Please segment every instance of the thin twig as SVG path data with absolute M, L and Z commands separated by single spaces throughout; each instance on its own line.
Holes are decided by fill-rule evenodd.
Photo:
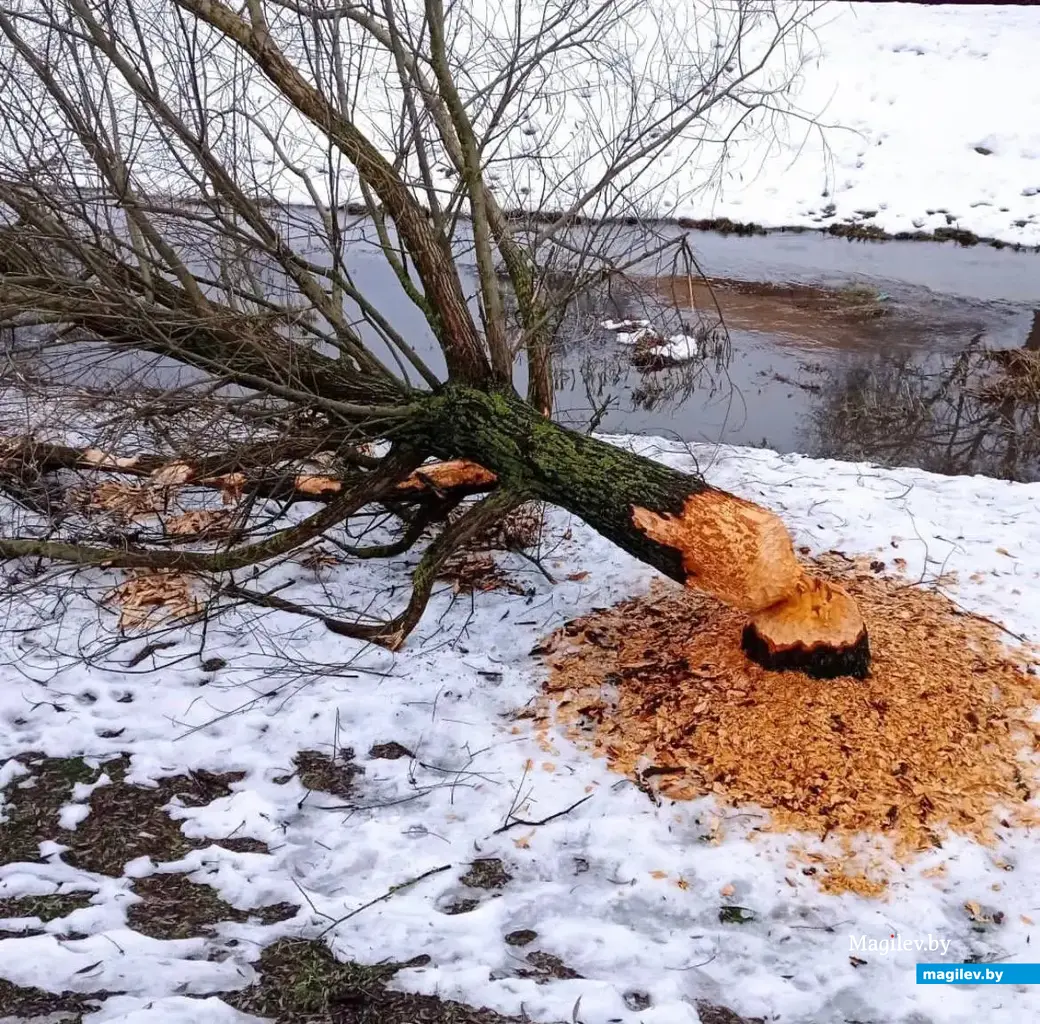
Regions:
M 429 870 L 417 876 L 392 886 L 383 894 L 364 904 L 340 918 L 334 921 L 318 935 L 319 940 L 332 929 L 379 902 L 387 900 L 399 892 L 404 890 L 431 876 L 448 870 L 453 865 L 447 864 Z
M 532 821 L 518 818 L 514 818 L 495 830 L 492 834 L 500 834 L 518 825 L 532 827 L 537 827 L 548 823 L 569 813 L 592 798 L 593 794 L 588 794 L 564 809 L 539 820 Z

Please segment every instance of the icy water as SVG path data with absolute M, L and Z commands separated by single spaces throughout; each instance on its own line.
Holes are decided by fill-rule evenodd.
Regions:
M 1031 481 L 1040 477 L 1040 255 L 947 243 L 857 242 L 802 232 L 743 237 L 693 232 L 688 238 L 711 287 L 649 264 L 635 270 L 633 281 L 582 301 L 571 310 L 561 330 L 556 361 L 557 417 L 571 425 L 608 432 L 661 435 L 693 442 L 717 442 L 768 447 L 777 451 L 918 467 L 944 473 L 975 473 Z M 361 290 L 437 370 L 441 367 L 439 354 L 420 312 L 408 301 L 362 223 L 355 221 L 343 261 Z M 648 372 L 631 365 L 631 350 L 599 325 L 609 318 L 647 319 L 666 332 L 711 328 L 705 359 L 692 365 Z M 43 358 L 50 372 L 93 382 L 139 373 L 141 364 L 123 354 L 108 357 L 103 373 L 94 358 L 88 375 L 81 372 L 86 360 L 51 351 Z M 182 370 L 150 360 L 150 382 L 168 387 L 185 381 Z M 311 249 L 306 213 L 296 215 L 293 242 L 319 259 L 317 246 Z M 993 358 L 982 349 L 1023 350 L 1024 357 Z M 464 269 L 466 288 L 476 292 L 475 274 Z M 616 238 L 619 255 L 626 251 L 623 231 Z M 284 286 L 272 279 L 272 293 Z

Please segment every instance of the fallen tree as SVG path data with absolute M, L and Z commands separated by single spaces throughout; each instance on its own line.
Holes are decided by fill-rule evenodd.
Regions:
M 0 30 L 13 85 L 3 111 L 8 124 L 0 184 L 0 316 L 12 328 L 52 330 L 53 346 L 69 345 L 68 331 L 111 352 L 155 356 L 193 371 L 208 400 L 221 406 L 221 431 L 250 439 L 213 452 L 211 425 L 160 453 L 38 441 L 30 428 L 0 451 L 0 475 L 45 475 L 73 469 L 145 477 L 161 485 L 217 487 L 284 504 L 318 500 L 322 506 L 299 522 L 240 526 L 232 543 L 216 550 L 156 547 L 128 538 L 115 545 L 44 535 L 0 536 L 0 555 L 118 568 L 227 574 L 278 557 L 377 504 L 400 518 L 405 547 L 436 522 L 445 524 L 421 556 L 406 609 L 377 623 L 322 619 L 339 632 L 396 646 L 419 621 L 440 567 L 461 546 L 519 505 L 536 499 L 569 510 L 626 551 L 683 584 L 707 591 L 751 614 L 744 649 L 767 667 L 797 667 L 821 676 L 866 673 L 870 654 L 864 623 L 851 597 L 806 575 L 778 516 L 706 483 L 553 422 L 553 338 L 576 297 L 652 256 L 689 254 L 685 239 L 642 239 L 630 259 L 618 260 L 619 211 L 676 141 L 777 110 L 785 88 L 764 85 L 809 11 L 751 3 L 691 9 L 712 45 L 675 56 L 670 91 L 645 90 L 637 60 L 614 47 L 630 19 L 654 17 L 634 2 L 569 3 L 533 19 L 523 5 L 481 18 L 433 0 L 338 7 L 281 2 L 236 9 L 220 0 L 181 0 L 144 23 L 131 3 L 43 0 L 44 15 L 0 12 Z M 591 182 L 562 163 L 550 192 L 555 212 L 532 219 L 506 214 L 491 167 L 522 163 L 514 141 L 538 132 L 528 125 L 551 109 L 550 74 L 571 80 L 597 67 L 604 97 L 624 82 L 631 100 Z M 400 299 L 418 310 L 445 366 L 437 373 L 356 280 L 344 256 L 343 178 L 355 185 L 367 217 L 361 224 L 397 278 Z M 236 157 L 243 142 L 264 149 L 305 190 L 313 208 L 307 228 L 324 245 L 325 261 L 315 259 L 283 206 L 265 200 L 256 158 Z M 397 131 L 380 139 L 361 84 L 383 74 L 393 82 Z M 185 406 L 182 386 L 148 398 L 148 417 L 165 443 L 164 417 Z M 308 428 L 256 426 L 263 401 L 295 415 Z M 158 195 L 156 167 L 192 188 L 191 200 Z M 328 167 L 320 189 L 312 166 L 288 151 L 303 138 Z M 522 355 L 528 368 L 525 397 L 514 388 L 514 365 Z M 233 81 L 219 69 L 232 54 L 239 69 Z M 228 120 L 229 108 L 249 130 L 242 137 Z M 353 551 L 360 558 L 387 551 L 379 544 Z M 677 27 L 654 22 L 663 44 Z

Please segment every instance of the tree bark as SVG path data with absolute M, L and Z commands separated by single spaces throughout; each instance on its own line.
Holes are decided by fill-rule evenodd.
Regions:
M 755 504 L 710 486 L 702 480 L 556 424 L 511 393 L 450 386 L 424 404 L 424 415 L 413 425 L 415 445 L 441 458 L 467 458 L 493 471 L 507 492 L 545 501 L 572 512 L 623 550 L 682 584 L 709 593 L 753 616 L 743 643 L 749 654 L 767 667 L 798 668 L 815 675 L 866 674 L 869 656 L 866 631 L 856 603 L 838 588 L 810 577 L 797 559 L 789 533 L 777 515 Z

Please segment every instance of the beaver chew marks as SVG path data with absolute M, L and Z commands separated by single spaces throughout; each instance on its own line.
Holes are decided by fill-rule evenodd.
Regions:
M 710 488 L 689 496 L 680 515 L 664 515 L 636 505 L 631 512 L 634 525 L 653 540 L 681 552 L 686 586 L 708 593 L 731 606 L 754 615 L 741 640 L 744 651 L 756 662 L 773 670 L 794 669 L 820 679 L 846 675 L 863 678 L 869 669 L 870 651 L 866 629 L 855 600 L 839 587 L 807 576 L 794 551 L 790 535 L 780 518 L 763 507 Z
M 806 576 L 792 596 L 755 615 L 743 630 L 741 646 L 751 659 L 766 668 L 774 670 L 796 669 L 816 678 L 831 678 L 846 675 L 864 679 L 869 671 L 870 653 L 867 631 L 858 607 L 846 591 L 826 581 Z

